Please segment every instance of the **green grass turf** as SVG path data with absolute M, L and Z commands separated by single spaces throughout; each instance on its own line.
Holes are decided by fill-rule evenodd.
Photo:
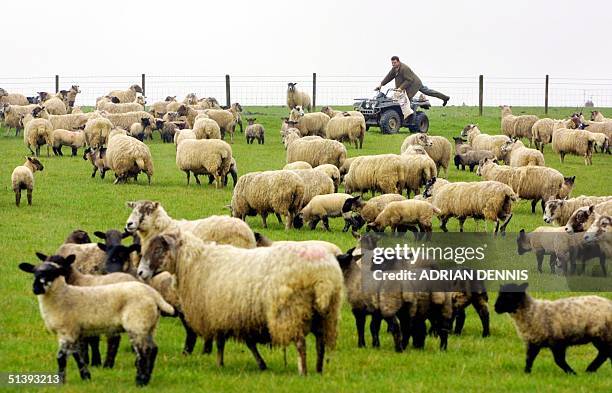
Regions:
M 543 351 L 536 361 L 532 375 L 523 375 L 524 349 L 507 315 L 495 315 L 491 308 L 491 338 L 480 339 L 480 321 L 470 308 L 463 336 L 450 338 L 448 352 L 440 353 L 435 339 L 428 339 L 424 351 L 409 349 L 403 354 L 393 353 L 390 335 L 382 334 L 382 349 L 357 349 L 353 316 L 346 305 L 342 312 L 339 340 L 336 351 L 330 352 L 323 377 L 312 373 L 306 379 L 297 376 L 295 349 L 288 349 L 289 366 L 284 368 L 282 351 L 260 348 L 270 370 L 261 373 L 244 345 L 231 342 L 226 348 L 226 366 L 222 370 L 215 367 L 214 356 L 199 355 L 200 344 L 192 357 L 181 356 L 184 335 L 179 320 L 163 318 L 156 337 L 160 350 L 150 389 L 181 392 L 192 388 L 208 391 L 368 391 L 376 389 L 391 391 L 508 391 L 603 392 L 612 390 L 612 370 L 608 361 L 594 376 L 583 371 L 596 354 L 592 346 L 573 347 L 568 352 L 568 362 L 579 372 L 579 376 L 567 376 L 554 364 L 550 351 Z M 215 190 L 212 186 L 187 186 L 185 175 L 176 169 L 174 144 L 161 144 L 158 133 L 150 145 L 155 167 L 152 185 L 148 186 L 142 174 L 138 184 L 112 185 L 112 173 L 104 180 L 90 178 L 91 165 L 80 157 L 41 158 L 46 170 L 37 174 L 32 207 L 24 203 L 16 209 L 9 177 L 14 167 L 23 163 L 27 151 L 21 137 L 5 136 L 6 130 L 0 129 L 0 217 L 2 261 L 0 265 L 0 293 L 3 305 L 0 311 L 0 371 L 56 371 L 56 339 L 45 331 L 31 287 L 31 277 L 19 271 L 16 265 L 22 261 L 35 262 L 34 252 L 52 253 L 72 229 L 81 228 L 90 232 L 123 227 L 130 210 L 124 206 L 127 200 L 150 199 L 160 201 L 172 217 L 193 219 L 215 214 L 227 214 L 232 189 Z M 279 138 L 280 117 L 286 115 L 286 109 L 277 107 L 247 107 L 266 128 L 266 145 L 247 145 L 243 135 L 238 132 L 232 147 L 240 173 L 283 168 L 286 155 Z M 609 180 L 612 156 L 595 154 L 592 166 L 584 166 L 581 157 L 568 156 L 563 166 L 548 145 L 545 154 L 547 165 L 559 169 L 565 176 L 576 175 L 574 194 L 608 195 L 612 193 Z M 92 369 L 92 382 L 81 383 L 73 361 L 69 361 L 66 391 L 134 391 L 134 358 L 124 337 L 114 370 Z M 483 132 L 495 134 L 500 132 L 499 108 L 485 108 L 484 117 L 478 117 L 477 107 L 450 107 L 430 109 L 430 133 L 450 138 L 457 135 L 467 123 L 477 123 Z M 274 239 L 320 239 L 333 242 L 346 249 L 354 245 L 354 238 L 341 232 L 342 219 L 331 219 L 333 232 L 328 233 L 319 228 L 313 232 L 307 229 L 287 231 L 271 216 L 268 229 L 262 229 L 260 217 L 248 217 L 250 227 Z M 348 147 L 349 156 L 398 152 L 407 131 L 397 135 L 381 135 L 376 128 L 366 134 L 363 151 Z M 527 200 L 516 203 L 508 231 L 531 230 L 543 224 L 540 211 L 532 215 Z M 448 178 L 452 181 L 478 181 L 476 174 L 458 171 L 452 166 Z M 561 118 L 572 112 L 573 108 L 552 108 L 548 117 Z M 544 116 L 542 108 L 514 108 L 514 113 L 530 113 Z M 314 342 L 309 338 L 309 369 L 314 369 Z M 535 296 L 555 298 L 569 295 L 565 293 L 546 293 Z M 457 220 L 450 220 L 449 230 L 458 230 Z M 466 231 L 475 230 L 473 220 L 467 220 Z M 609 118 L 612 110 L 602 110 Z

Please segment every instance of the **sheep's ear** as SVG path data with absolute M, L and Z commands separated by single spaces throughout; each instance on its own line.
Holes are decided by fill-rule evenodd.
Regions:
M 76 259 L 76 255 L 75 254 L 71 254 L 64 258 L 64 265 L 69 266 L 73 263 L 74 263 Z
M 588 210 L 590 214 L 593 213 L 595 205 L 590 205 Z
M 341 268 L 341 269 L 345 269 L 349 267 L 352 260 L 352 250 L 350 253 L 348 252 L 344 254 L 337 255 L 336 258 Z
M 167 235 L 163 235 L 161 236 L 162 244 L 164 245 L 166 249 L 170 249 L 174 248 L 176 244 L 176 240 L 173 236 Z
M 126 231 L 125 231 L 121 234 L 121 238 L 124 239 L 132 235 L 130 234 L 132 233 L 130 233 Z
M 153 209 L 157 209 L 159 206 L 160 205 L 159 202 L 153 202 Z
M 19 264 L 19 269 L 27 273 L 34 273 L 35 267 L 35 266 L 29 263 L 24 262 Z
M 102 239 L 106 240 L 106 234 L 103 232 L 99 231 L 95 231 L 94 234 L 96 236 Z
M 132 209 L 136 207 L 136 202 L 132 201 L 128 201 L 127 203 L 126 201 L 126 207 L 130 208 Z
M 98 248 L 103 251 L 106 252 L 107 250 L 107 248 L 105 244 L 101 243 L 97 243 Z
M 48 257 L 48 256 L 39 252 L 36 252 L 36 256 L 37 256 L 39 260 L 44 261 L 46 261 Z
M 33 162 L 32 158 L 27 156 L 24 157 L 28 160 L 28 161 Z
M 528 284 L 526 281 L 525 283 L 518 285 L 518 288 L 522 291 L 520 292 L 525 292 L 528 286 Z
M 139 253 L 141 250 L 141 245 L 139 244 L 133 244 L 128 247 L 128 252 L 130 253 L 135 252 Z
M 525 229 L 521 229 L 520 232 L 522 234 L 526 233 L 525 232 Z

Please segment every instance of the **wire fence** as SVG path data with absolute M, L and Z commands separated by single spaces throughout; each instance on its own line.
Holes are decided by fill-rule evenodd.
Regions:
M 316 101 L 316 105 L 351 105 L 355 98 L 373 97 L 373 87 L 379 84 L 382 76 L 336 75 L 315 74 L 301 75 L 263 75 L 258 76 L 240 75 L 182 75 L 152 75 L 136 74 L 119 76 L 62 75 L 58 76 L 20 78 L 0 77 L 0 87 L 8 91 L 33 96 L 40 91 L 54 92 L 56 88 L 67 89 L 72 85 L 79 85 L 81 92 L 77 98 L 77 105 L 94 106 L 97 98 L 113 90 L 124 89 L 133 84 L 144 85 L 148 104 L 163 100 L 168 96 L 175 96 L 179 99 L 190 93 L 195 93 L 199 97 L 215 97 L 224 105 L 229 95 L 231 102 L 238 102 L 246 106 L 277 106 L 286 104 L 286 90 L 288 82 L 297 82 L 297 88 L 310 94 Z M 545 77 L 506 77 L 484 76 L 482 87 L 479 83 L 479 76 L 422 76 L 424 84 L 451 97 L 450 105 L 478 106 L 481 93 L 484 106 L 495 106 L 504 104 L 518 106 L 545 106 L 548 91 L 548 106 L 565 107 L 582 107 L 589 101 L 598 107 L 612 107 L 612 78 L 574 78 L 550 77 L 547 85 Z M 442 104 L 438 99 L 431 99 L 433 106 Z M 394 87 L 392 82 L 388 87 Z

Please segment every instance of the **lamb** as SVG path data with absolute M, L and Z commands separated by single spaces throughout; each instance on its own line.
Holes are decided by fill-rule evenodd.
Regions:
M 354 110 L 346 111 L 338 111 L 334 110 L 331 106 L 325 106 L 321 108 L 321 112 L 326 114 L 327 115 L 331 118 L 338 116 L 352 116 L 357 117 L 364 118 L 364 115 L 359 111 Z
M 34 172 L 41 171 L 45 168 L 38 159 L 33 157 L 26 157 L 26 160 L 24 164 L 16 167 L 13 171 L 11 176 L 12 188 L 15 193 L 15 198 L 16 206 L 19 207 L 21 198 L 21 190 L 27 190 L 28 205 L 32 205 L 32 195 L 34 187 Z
M 113 123 L 107 118 L 99 117 L 101 118 L 94 118 L 87 120 L 84 130 L 84 134 L 86 143 L 89 147 L 96 148 L 100 148 L 107 143 L 108 137 L 111 131 L 114 127 Z
M 52 134 L 53 128 L 51 123 L 49 120 L 40 118 L 30 120 L 25 126 L 24 131 L 24 143 L 31 153 L 36 155 L 38 157 L 40 153 L 40 146 L 47 144 L 47 155 L 49 158 L 49 148 L 53 145 Z M 35 147 L 36 152 L 32 151 L 32 147 Z
M 138 173 L 145 172 L 147 176 L 149 185 L 150 184 L 154 169 L 150 151 L 147 145 L 134 138 L 123 135 L 116 135 L 109 141 L 106 153 L 106 159 L 110 170 L 114 171 L 116 176 L 115 184 L 127 181 L 128 177 L 137 177 Z
M 65 130 L 57 129 L 52 132 L 53 150 L 55 155 L 63 156 L 62 150 L 62 146 L 67 146 L 71 147 L 73 157 L 77 155 L 77 149 L 85 146 L 85 135 L 83 131 L 71 131 Z
M 137 84 L 132 84 L 128 90 L 114 90 L 105 95 L 111 97 L 116 97 L 120 103 L 131 103 L 135 101 L 138 93 L 142 94 L 143 92 L 142 88 Z
M 363 117 L 349 116 L 338 116 L 330 119 L 327 124 L 325 131 L 326 138 L 341 141 L 348 140 L 350 144 L 354 143 L 356 148 L 362 148 L 363 141 L 365 134 L 365 120 Z
M 301 138 L 292 142 L 287 148 L 287 157 L 286 162 L 291 163 L 297 161 L 303 161 L 307 162 L 313 167 L 325 164 L 331 164 L 337 167 L 341 167 L 347 156 L 347 150 L 341 142 L 315 137 L 310 138 Z
M 610 149 L 610 142 L 609 137 L 602 133 L 598 133 L 592 132 L 591 135 L 594 139 L 594 143 L 593 148 L 594 152 L 597 152 L 598 147 L 601 153 L 605 153 L 612 154 L 611 150 Z
M 94 149 L 88 146 L 84 151 L 83 160 L 89 160 L 93 167 L 93 171 L 91 177 L 94 178 L 98 170 L 100 173 L 100 178 L 104 179 L 106 171 L 110 169 L 107 165 L 105 158 L 106 156 L 106 148 L 102 148 Z
M 289 82 L 287 92 L 287 105 L 289 109 L 293 109 L 297 106 L 303 107 L 310 112 L 311 110 L 311 101 L 310 97 L 307 93 L 299 91 L 295 88 L 297 82 L 293 83 Z
M 359 230 L 365 224 L 369 224 L 374 222 L 376 218 L 384 209 L 389 203 L 397 201 L 403 201 L 407 199 L 403 196 L 398 194 L 385 194 L 371 198 L 366 202 L 359 196 L 347 200 L 342 208 L 342 212 L 346 222 L 355 230 Z M 348 231 L 348 226 L 344 226 L 343 232 Z M 366 230 L 370 230 L 371 226 L 367 225 Z M 356 213 L 353 215 L 350 213 L 352 212 Z
M 201 184 L 197 175 L 205 175 L 212 174 L 216 182 L 216 188 L 220 188 L 224 186 L 224 180 L 230 168 L 232 157 L 232 150 L 230 144 L 218 139 L 210 139 L 192 140 L 188 139 L 181 142 L 177 147 L 176 160 L 176 166 L 187 174 L 187 184 L 189 185 L 191 172 L 193 172 L 197 185 Z
M 612 196 L 586 196 L 582 195 L 577 197 L 569 199 L 549 199 L 545 204 L 543 219 L 546 223 L 550 224 L 552 223 L 558 226 L 565 226 L 574 212 L 582 207 L 593 205 L 612 200 Z
M 313 197 L 294 219 L 294 228 L 299 229 L 303 226 L 304 222 L 309 223 L 310 230 L 314 230 L 319 222 L 322 221 L 324 228 L 328 231 L 330 231 L 329 223 L 328 219 L 342 216 L 342 208 L 347 200 L 353 197 L 352 195 L 343 193 L 329 193 L 331 194 L 317 195 Z
M 219 126 L 221 134 L 221 139 L 225 139 L 226 132 L 230 134 L 230 143 L 233 143 L 233 137 L 235 129 L 236 122 L 233 113 L 227 110 L 217 109 L 208 109 L 204 111 L 212 120 L 216 121 Z
M 314 135 L 324 137 L 326 134 L 326 128 L 330 118 L 326 114 L 319 112 L 305 114 L 301 106 L 297 106 L 291 110 L 289 120 L 293 121 L 297 123 L 295 128 L 299 129 L 302 136 L 310 136 Z
M 551 349 L 556 363 L 563 371 L 569 374 L 575 374 L 574 370 L 568 365 L 565 359 L 566 348 L 573 345 L 578 345 L 592 342 L 599 352 L 597 356 L 587 368 L 587 372 L 595 372 L 610 356 L 609 349 L 612 344 L 612 301 L 598 296 L 585 296 L 565 298 L 552 301 L 533 299 L 526 291 L 528 284 L 508 284 L 501 286 L 499 295 L 495 305 L 495 311 L 499 314 L 508 312 L 513 319 L 518 335 L 527 343 L 527 355 L 525 372 L 530 373 L 535 359 L 542 347 L 547 347 Z
M 521 229 L 517 238 L 517 251 L 518 255 L 522 255 L 532 250 L 536 254 L 537 267 L 538 271 L 542 274 L 542 263 L 545 255 L 550 255 L 549 265 L 552 273 L 554 273 L 556 264 L 555 243 L 557 236 L 561 236 L 565 233 L 564 228 L 558 228 L 541 226 L 526 234 L 524 229 Z
M 537 166 L 530 166 L 514 168 L 512 167 L 502 167 L 498 165 L 493 161 L 489 159 L 484 159 L 480 164 L 477 173 L 487 180 L 497 181 L 510 186 L 520 198 L 531 200 L 532 213 L 535 213 L 535 206 L 539 200 L 541 203 L 543 213 L 545 209 L 545 202 L 552 198 L 565 198 L 570 195 L 575 183 L 575 176 L 569 177 L 565 177 L 559 172 L 552 168 Z
M 465 140 L 461 137 L 453 137 L 453 139 L 455 143 L 455 154 L 464 154 L 468 151 L 473 149 L 472 148 L 468 143 L 467 145 L 467 140 Z
M 494 154 L 488 150 L 475 150 L 471 149 L 464 153 L 457 153 L 454 157 L 454 162 L 457 169 L 459 170 L 459 165 L 463 171 L 466 165 L 469 167 L 470 172 L 473 172 L 474 167 L 478 166 L 481 161 L 487 158 L 493 160 L 496 158 Z
M 111 333 L 126 331 L 136 352 L 136 384 L 140 386 L 147 385 L 153 371 L 157 350 L 153 337 L 161 311 L 172 315 L 175 311 L 154 289 L 142 283 L 136 282 L 125 282 L 107 285 L 84 287 L 68 285 L 64 279 L 65 269 L 54 262 L 45 262 L 37 266 L 22 262 L 18 267 L 23 271 L 34 275 L 33 293 L 37 295 L 42 317 L 48 330 L 57 334 L 60 347 L 58 354 L 58 372 L 61 383 L 65 382 L 65 372 L 67 356 L 74 355 L 82 379 L 90 379 L 90 374 L 77 346 L 80 337 L 90 334 Z M 74 261 L 74 256 L 69 256 L 65 259 L 68 264 Z
M 190 106 L 186 105 L 180 105 L 176 112 L 177 116 L 184 117 L 188 127 L 193 128 L 195 121 L 196 117 L 201 114 L 206 114 L 205 110 L 197 110 Z M 167 119 L 165 117 L 174 112 L 169 112 L 164 116 L 164 121 L 175 121 L 179 118 Z
M 565 231 L 568 233 L 582 232 L 588 229 L 599 215 L 612 215 L 612 200 L 607 200 L 596 204 L 578 208 L 569 218 L 565 227 Z
M 461 137 L 467 137 L 469 146 L 476 150 L 489 150 L 497 157 L 501 157 L 501 146 L 511 140 L 508 136 L 502 135 L 493 135 L 483 134 L 477 126 L 473 124 L 469 124 L 462 130 Z
M 612 243 L 610 235 L 612 224 L 612 218 L 610 214 L 602 214 L 597 217 L 584 236 L 584 241 L 588 243 L 593 243 L 600 248 L 605 257 L 612 258 Z M 605 266 L 603 262 L 601 265 L 605 276 Z
M 523 143 L 519 140 L 514 141 L 516 142 L 508 142 L 501 147 L 502 159 L 511 166 L 516 167 L 531 165 L 545 166 L 545 162 L 544 155 L 538 150 L 525 147 Z
M 248 124 L 245 135 L 246 136 L 247 144 L 252 144 L 256 138 L 259 144 L 264 144 L 265 130 L 262 124 L 255 124 L 256 118 L 248 118 L 247 120 Z
M 545 144 L 550 144 L 552 141 L 552 136 L 555 129 L 560 128 L 574 128 L 574 124 L 571 119 L 563 120 L 557 120 L 546 118 L 537 120 L 532 127 L 532 142 L 534 146 L 538 149 L 543 152 Z
M 152 140 L 152 132 L 148 135 L 145 134 L 145 129 L 150 128 L 150 122 L 148 118 L 143 118 L 140 122 L 136 122 L 132 124 L 129 128 L 129 134 L 140 141 L 144 141 L 145 136 L 149 136 Z M 156 128 L 160 129 L 156 122 Z
M 309 163 L 302 161 L 297 161 L 285 165 L 282 169 L 285 170 L 294 170 L 309 169 L 313 169 L 311 165 Z
M 306 186 L 300 176 L 293 171 L 281 170 L 279 171 L 252 172 L 240 177 L 234 189 L 231 204 L 232 216 L 245 220 L 246 216 L 259 214 L 262 218 L 263 227 L 267 228 L 266 217 L 271 212 L 275 213 L 279 222 L 282 222 L 281 215 L 286 217 L 285 229 L 291 229 L 294 216 L 302 209 Z M 275 189 L 274 193 L 268 192 Z
M 340 173 L 339 169 L 335 166 L 330 164 L 321 164 L 314 168 L 314 169 L 322 172 L 329 176 L 332 181 L 334 185 L 334 192 L 338 192 L 338 188 L 340 183 Z
M 411 200 L 389 202 L 386 206 L 373 222 L 367 225 L 376 231 L 383 232 L 386 227 L 391 227 L 392 231 L 396 232 L 405 230 L 404 228 L 417 224 L 421 232 L 431 233 L 432 229 L 432 218 L 434 214 L 440 214 L 441 210 L 437 208 L 430 203 L 425 201 Z
M 12 105 L 23 106 L 28 105 L 28 101 L 26 97 L 22 94 L 18 93 L 9 93 L 5 90 L 0 88 L 0 104 L 8 104 Z
M 316 372 L 323 372 L 325 346 L 334 347 L 342 298 L 342 275 L 335 256 L 322 247 L 316 245 L 292 244 L 246 249 L 204 243 L 189 233 L 178 231 L 152 239 L 150 250 L 144 253 L 138 271 L 140 277 L 147 279 L 158 271 L 167 271 L 176 276 L 181 305 L 187 321 L 196 333 L 206 339 L 217 339 L 217 365 L 224 365 L 224 339 L 232 337 L 245 342 L 253 354 L 261 370 L 268 368 L 255 347 L 259 343 L 285 346 L 294 341 L 299 355 L 298 368 L 301 375 L 307 374 L 306 363 L 305 334 L 311 331 L 315 334 L 317 342 Z M 227 285 L 227 277 L 236 277 L 242 273 L 239 285 Z M 233 310 L 231 315 L 218 310 Z
M 465 309 L 471 304 L 479 316 L 483 328 L 482 333 L 483 338 L 490 336 L 490 330 L 488 302 L 488 296 L 485 284 L 482 280 L 475 279 L 473 280 L 459 280 L 453 283 L 454 290 L 451 294 L 453 312 L 451 324 L 455 323 L 454 332 L 455 335 L 461 335 L 464 325 L 466 317 Z
M 216 121 L 209 118 L 199 118 L 194 122 L 193 131 L 197 139 L 221 139 L 221 131 L 219 126 Z
M 584 158 L 585 165 L 592 165 L 592 152 L 595 139 L 590 132 L 586 132 L 582 130 L 561 129 L 554 130 L 552 138 L 552 148 L 555 153 L 559 154 L 561 163 L 563 163 L 565 155 L 569 153 L 573 155 L 583 156 Z
M 463 232 L 463 225 L 467 217 L 482 218 L 496 223 L 495 234 L 500 230 L 503 235 L 512 215 L 512 203 L 518 199 L 511 187 L 496 181 L 462 182 L 450 183 L 444 179 L 432 178 L 427 184 L 423 196 L 427 198 L 432 196 L 432 204 L 440 210 L 439 216 L 442 230 L 447 233 L 446 224 L 451 216 L 457 217 L 460 225 L 460 232 Z M 500 228 L 500 219 L 503 221 Z

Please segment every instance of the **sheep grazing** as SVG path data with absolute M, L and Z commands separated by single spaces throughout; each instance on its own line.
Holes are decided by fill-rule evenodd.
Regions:
M 65 130 L 57 129 L 52 132 L 52 141 L 53 151 L 55 155 L 63 156 L 62 149 L 63 146 L 69 146 L 72 151 L 72 157 L 77 156 L 78 148 L 81 148 L 85 146 L 85 135 L 83 131 L 71 131 Z
M 326 114 L 327 115 L 331 118 L 335 117 L 336 116 L 352 116 L 357 117 L 364 118 L 364 115 L 359 111 L 352 110 L 348 111 L 338 111 L 334 110 L 331 106 L 325 106 L 321 108 L 321 112 Z
M 332 193 L 330 194 L 314 196 L 295 218 L 293 223 L 294 228 L 299 229 L 303 226 L 304 222 L 308 223 L 311 230 L 314 230 L 319 222 L 322 221 L 324 228 L 328 231 L 330 231 L 328 218 L 341 217 L 342 215 L 342 208 L 347 200 L 353 197 L 351 196 L 353 195 L 341 193 Z
M 313 169 L 311 165 L 309 163 L 302 161 L 297 161 L 285 165 L 282 169 L 285 170 L 294 170 L 309 169 Z
M 483 134 L 477 126 L 473 124 L 469 124 L 461 131 L 461 137 L 467 137 L 469 146 L 476 150 L 489 150 L 497 157 L 501 157 L 501 146 L 511 140 L 508 136 L 502 135 L 493 135 Z
M 104 333 L 115 334 L 119 331 L 127 332 L 136 353 L 136 384 L 140 386 L 147 385 L 151 377 L 157 353 L 157 347 L 153 337 L 161 312 L 172 315 L 176 311 L 155 290 L 145 284 L 137 282 L 125 282 L 107 285 L 84 287 L 68 285 L 65 280 L 66 268 L 54 262 L 47 261 L 37 266 L 27 263 L 20 263 L 19 268 L 23 271 L 34 275 L 33 293 L 37 295 L 42 318 L 47 329 L 57 335 L 60 347 L 57 357 L 60 382 L 65 383 L 67 356 L 72 355 L 75 359 L 82 379 L 90 379 L 90 374 L 78 348 L 79 339 L 87 335 Z M 65 258 L 65 264 L 74 262 L 74 255 Z
M 267 228 L 266 218 L 269 213 L 274 213 L 281 224 L 282 222 L 281 215 L 286 217 L 285 229 L 292 228 L 294 216 L 301 210 L 306 187 L 301 177 L 293 171 L 281 170 L 279 171 L 251 172 L 240 177 L 234 189 L 231 204 L 232 216 L 244 220 L 247 215 L 261 215 L 263 227 Z M 271 194 L 270 190 L 276 190 Z
M 293 141 L 287 148 L 287 155 L 286 162 L 290 163 L 298 161 L 303 161 L 307 162 L 313 167 L 325 164 L 330 164 L 340 168 L 344 162 L 347 156 L 347 150 L 341 142 L 315 137 L 306 137 Z
M 575 128 L 572 119 L 562 120 L 557 120 L 546 118 L 537 120 L 532 127 L 532 144 L 538 149 L 543 152 L 544 150 L 544 145 L 552 143 L 552 136 L 555 129 L 562 128 Z
M 495 233 L 505 233 L 505 229 L 512 217 L 512 203 L 518 199 L 511 187 L 496 181 L 462 182 L 450 183 L 444 179 L 432 178 L 427 184 L 423 196 L 427 198 L 432 197 L 431 203 L 441 211 L 439 215 L 442 231 L 447 232 L 446 224 L 450 217 L 457 217 L 460 225 L 460 232 L 463 232 L 463 225 L 467 217 L 482 218 L 496 223 Z
M 591 205 L 578 208 L 569 218 L 565 227 L 565 231 L 568 233 L 582 232 L 588 229 L 599 215 L 612 215 L 612 199 L 595 204 L 591 204 Z
M 355 230 L 359 230 L 365 223 L 369 224 L 374 222 L 376 218 L 384 209 L 389 203 L 397 201 L 403 201 L 407 199 L 400 194 L 385 194 L 371 198 L 366 202 L 359 196 L 347 200 L 341 209 L 346 223 L 343 233 L 347 231 L 349 225 Z M 367 225 L 366 230 L 370 230 L 371 226 Z M 353 212 L 356 214 L 351 214 Z
M 49 150 L 53 145 L 52 133 L 53 127 L 49 120 L 41 118 L 36 118 L 28 122 L 25 126 L 23 135 L 25 144 L 32 154 L 36 154 L 37 158 L 40 154 L 40 146 L 47 144 L 47 156 L 50 156 Z M 35 146 L 35 152 L 31 149 Z
M 475 150 L 471 149 L 463 153 L 457 153 L 454 157 L 454 163 L 458 171 L 461 165 L 461 170 L 465 170 L 465 167 L 468 165 L 470 172 L 473 172 L 474 168 L 479 165 L 480 162 L 486 158 L 488 158 L 492 160 L 496 158 L 494 154 L 488 150 Z
M 525 147 L 523 143 L 519 140 L 514 141 L 516 142 L 508 142 L 501 147 L 502 157 L 498 157 L 511 166 L 516 167 L 531 165 L 545 166 L 545 162 L 544 155 L 538 150 Z
M 83 156 L 83 160 L 89 160 L 93 167 L 93 171 L 91 177 L 94 178 L 98 170 L 100 173 L 100 178 L 104 179 L 106 171 L 110 169 L 107 165 L 105 160 L 106 154 L 106 148 L 102 148 L 94 149 L 88 146 L 84 151 Z
M 561 163 L 563 163 L 566 154 L 570 154 L 584 157 L 585 165 L 592 165 L 592 157 L 593 147 L 595 140 L 590 132 L 584 132 L 583 130 L 561 129 L 554 130 L 552 138 L 552 150 L 559 155 Z
M 196 118 L 193 127 L 193 131 L 197 139 L 221 139 L 221 131 L 219 125 L 213 119 L 207 118 Z
M 500 106 L 502 115 L 501 123 L 502 133 L 508 137 L 527 138 L 531 145 L 532 137 L 532 127 L 534 123 L 538 121 L 538 117 L 534 115 L 524 115 L 516 116 L 512 114 L 511 106 Z
M 600 133 L 595 133 L 593 132 L 591 136 L 593 137 L 595 141 L 594 140 L 593 150 L 597 153 L 599 147 L 599 152 L 603 153 L 612 154 L 612 152 L 610 149 L 610 138 L 604 134 Z
M 297 82 L 293 83 L 289 81 L 287 91 L 287 105 L 290 109 L 294 109 L 297 105 L 309 111 L 310 112 L 312 108 L 311 105 L 311 98 L 307 93 L 299 91 L 295 88 Z
M 309 332 L 315 333 L 317 353 L 316 372 L 323 372 L 325 347 L 332 348 L 336 340 L 343 288 L 342 274 L 335 256 L 325 248 L 317 245 L 293 243 L 248 249 L 205 243 L 187 232 L 177 231 L 153 238 L 150 247 L 144 254 L 138 269 L 139 276 L 146 280 L 160 270 L 176 275 L 177 288 L 186 320 L 196 333 L 205 339 L 217 339 L 217 365 L 224 366 L 224 343 L 227 338 L 234 338 L 245 342 L 255 358 L 260 369 L 264 371 L 267 367 L 257 349 L 256 344 L 269 344 L 285 347 L 294 341 L 299 356 L 298 369 L 301 375 L 307 374 L 305 336 Z M 240 285 L 229 284 L 228 278 L 239 279 Z M 219 310 L 234 310 L 230 315 Z
M 245 135 L 246 136 L 247 144 L 252 144 L 255 139 L 258 141 L 258 144 L 264 144 L 265 130 L 262 124 L 255 124 L 256 118 L 248 118 L 247 120 L 248 124 Z
M 17 207 L 19 207 L 21 198 L 21 191 L 25 189 L 27 192 L 28 205 L 32 205 L 32 195 L 34 187 L 34 172 L 44 170 L 44 167 L 38 159 L 33 157 L 26 157 L 26 160 L 24 164 L 16 167 L 13 171 L 11 176 L 12 188 L 15 194 L 15 202 Z
M 340 174 L 340 181 L 343 182 L 345 177 L 349 170 L 352 163 L 357 157 L 353 157 L 349 158 L 345 158 L 345 159 L 342 164 L 338 165 L 335 165 L 338 167 Z
M 569 199 L 549 199 L 545 204 L 543 219 L 548 224 L 552 223 L 558 226 L 565 226 L 574 212 L 578 209 L 585 206 L 596 205 L 602 202 L 612 200 L 612 196 L 586 196 L 582 195 L 577 197 Z
M 431 233 L 432 229 L 432 219 L 435 214 L 440 214 L 441 210 L 437 208 L 430 203 L 425 201 L 411 200 L 389 202 L 375 220 L 367 225 L 378 232 L 384 232 L 386 227 L 390 227 L 393 232 L 404 231 L 409 228 L 415 232 L 414 225 L 418 225 L 420 232 L 427 233 Z
M 599 351 L 597 356 L 587 367 L 586 372 L 595 372 L 610 356 L 610 348 L 612 344 L 612 300 L 597 296 L 585 296 L 564 298 L 552 301 L 534 299 L 526 291 L 528 284 L 502 284 L 495 306 L 495 311 L 499 314 L 508 312 L 513 320 L 518 334 L 527 345 L 527 355 L 525 373 L 531 373 L 533 363 L 541 348 L 546 347 L 550 348 L 553 354 L 555 362 L 563 371 L 569 374 L 575 374 L 574 370 L 567 364 L 565 357 L 567 347 L 580 344 L 592 343 Z
M 300 132 L 302 136 L 317 136 L 326 137 L 326 129 L 330 119 L 326 114 L 319 112 L 309 113 L 305 114 L 301 106 L 297 106 L 292 109 L 289 116 L 289 120 L 296 122 L 295 126 Z
M 538 227 L 529 233 L 525 233 L 525 229 L 521 229 L 517 238 L 517 251 L 518 255 L 522 255 L 530 251 L 534 252 L 536 256 L 537 268 L 540 273 L 542 273 L 542 263 L 545 255 L 550 255 L 549 264 L 552 273 L 555 272 L 556 261 L 555 246 L 556 237 L 564 234 L 564 228 L 544 227 Z
M 109 141 L 106 153 L 106 161 L 110 170 L 114 171 L 116 176 L 114 184 L 126 182 L 129 177 L 134 177 L 135 181 L 140 172 L 145 172 L 147 176 L 149 185 L 150 184 L 154 169 L 150 151 L 147 145 L 134 138 L 124 135 L 116 135 Z
M 349 116 L 337 116 L 330 119 L 327 124 L 325 131 L 326 138 L 341 141 L 348 140 L 350 144 L 355 144 L 355 148 L 362 148 L 366 128 L 365 124 L 365 120 L 363 117 Z
M 338 188 L 341 180 L 340 179 L 340 173 L 339 169 L 335 166 L 330 164 L 322 164 L 312 169 L 314 169 L 320 171 L 326 174 L 332 181 L 334 185 L 334 192 L 338 192 Z
M 142 88 L 137 84 L 133 84 L 126 90 L 114 90 L 105 95 L 108 97 L 116 97 L 120 103 L 131 103 L 135 101 L 138 93 L 142 94 L 143 92 Z
M 199 175 L 206 175 L 210 174 L 214 176 L 216 188 L 220 188 L 224 186 L 224 180 L 231 166 L 232 154 L 231 146 L 227 143 L 219 139 L 203 139 L 199 140 L 184 140 L 177 146 L 176 159 L 176 164 L 178 168 L 186 173 L 188 186 L 190 181 L 190 174 L 193 173 L 197 184 L 200 185 Z

